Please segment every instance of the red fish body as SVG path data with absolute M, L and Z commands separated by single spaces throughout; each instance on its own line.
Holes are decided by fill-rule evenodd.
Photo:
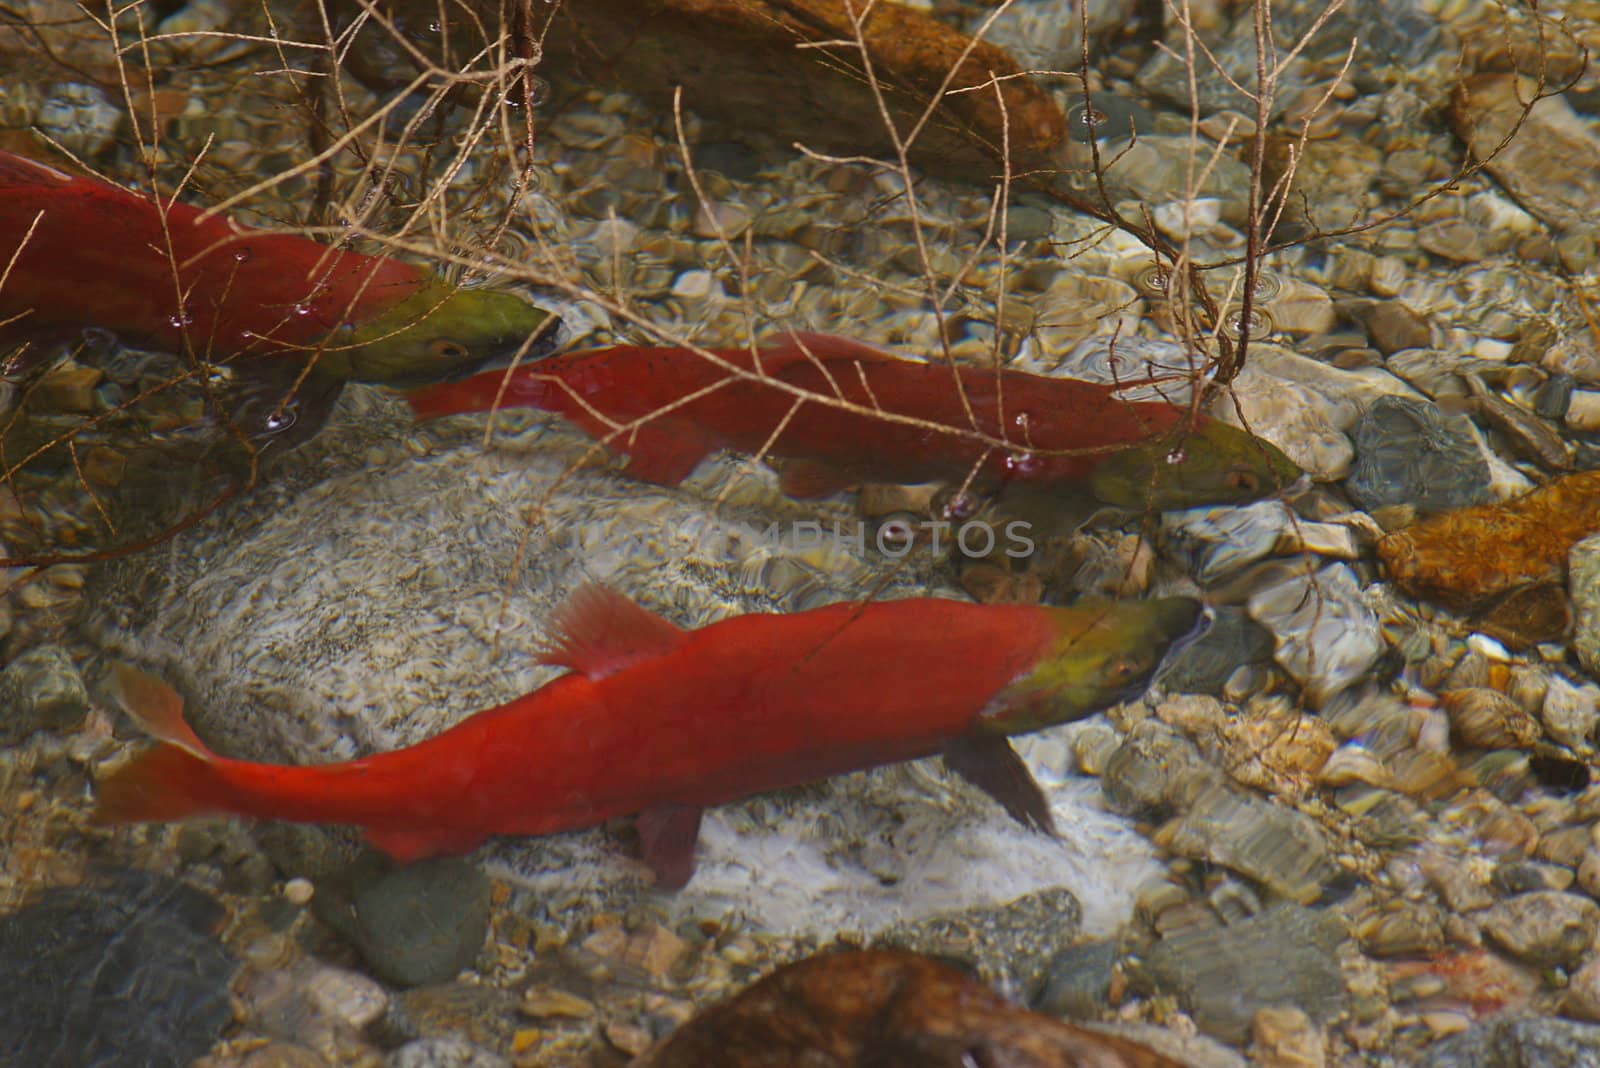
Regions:
M 1249 435 L 1164 402 L 1123 400 L 1114 386 L 1063 378 L 901 359 L 841 337 L 799 334 L 759 350 L 715 350 L 717 358 L 745 372 L 761 371 L 767 378 L 742 377 L 688 349 L 619 347 L 577 352 L 414 392 L 411 405 L 421 418 L 504 407 L 534 407 L 558 413 L 629 458 L 627 471 L 652 482 L 675 486 L 706 456 L 720 448 L 784 459 L 783 488 L 793 496 L 822 496 L 858 482 L 964 482 L 971 474 L 979 488 L 1015 482 L 1045 487 L 1093 482 L 1108 462 L 1132 449 L 1170 453 L 1183 432 L 1234 447 Z M 1286 470 L 1270 470 L 1271 445 L 1258 456 L 1236 449 L 1250 481 L 1245 497 L 1268 494 L 1293 481 Z M 1197 494 L 1224 501 L 1236 488 L 1220 480 Z M 820 400 L 801 401 L 803 394 L 839 399 L 869 411 L 851 411 Z M 1170 476 L 1154 463 L 1149 481 Z
M 117 770 L 100 787 L 102 817 L 111 820 L 173 819 L 204 812 L 360 825 L 374 845 L 400 860 L 469 851 L 490 835 L 533 835 L 591 826 L 618 815 L 639 814 L 646 855 L 668 883 L 687 878 L 700 809 L 755 793 L 944 751 L 953 768 L 997 797 L 1019 820 L 1048 828 L 1048 808 L 1003 736 L 1088 714 L 1142 687 L 1172 645 L 1194 631 L 1202 609 L 1189 598 L 1061 608 L 977 605 L 930 599 L 838 605 L 791 615 L 746 615 L 687 632 L 604 589 L 588 588 L 562 612 L 559 644 L 542 659 L 573 670 L 526 696 L 477 715 L 418 745 L 345 763 L 299 767 L 230 760 L 213 754 L 184 726 L 175 693 L 134 672 L 122 679 L 123 704 L 165 743 Z
M 341 378 L 426 380 L 482 367 L 486 349 L 517 348 L 548 316 L 509 294 L 455 290 L 421 267 L 390 258 L 340 251 L 296 235 L 247 228 L 219 214 L 206 219 L 200 209 L 180 202 L 157 201 L 97 179 L 74 176 L 0 150 L 0 335 L 58 340 L 90 325 L 110 330 L 125 341 L 213 359 L 236 356 L 304 355 L 321 347 L 318 369 Z M 468 324 L 458 304 L 469 305 L 479 321 Z

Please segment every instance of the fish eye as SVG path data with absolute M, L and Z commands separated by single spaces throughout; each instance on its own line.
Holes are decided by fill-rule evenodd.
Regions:
M 1248 494 L 1255 494 L 1260 491 L 1261 483 L 1259 476 L 1255 472 L 1245 469 L 1234 469 L 1227 474 L 1226 485 L 1231 489 Z
M 469 355 L 469 351 L 466 345 L 458 341 L 446 338 L 437 338 L 430 342 L 428 348 L 428 354 L 432 357 L 443 360 L 457 361 L 466 359 Z
M 1140 663 L 1132 657 L 1120 656 L 1108 662 L 1106 669 L 1108 681 L 1116 685 L 1120 685 L 1130 683 L 1138 677 L 1142 670 Z

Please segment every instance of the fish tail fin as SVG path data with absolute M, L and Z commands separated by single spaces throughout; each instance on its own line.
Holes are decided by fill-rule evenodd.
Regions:
M 225 790 L 216 770 L 216 755 L 205 746 L 183 718 L 183 700 L 170 686 L 123 663 L 112 668 L 112 691 L 119 705 L 144 731 L 162 743 L 113 769 L 97 786 L 98 802 L 94 820 L 105 823 L 165 821 L 222 809 Z
M 161 743 L 115 768 L 96 784 L 97 806 L 92 819 L 99 824 L 172 821 L 191 816 L 225 811 L 225 787 L 212 760 L 197 755 L 173 744 Z
M 167 684 L 126 664 L 117 663 L 112 667 L 112 691 L 119 705 L 147 734 L 205 761 L 215 760 L 215 756 L 196 735 L 183 717 L 183 704 L 181 696 Z

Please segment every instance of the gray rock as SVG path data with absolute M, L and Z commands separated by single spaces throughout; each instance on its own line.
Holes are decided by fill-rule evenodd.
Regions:
M 1238 794 L 1219 784 L 1204 792 L 1178 820 L 1162 829 L 1162 843 L 1172 852 L 1217 864 L 1262 883 L 1277 894 L 1306 904 L 1320 897 L 1323 886 L 1338 873 L 1319 824 L 1292 808 L 1271 804 L 1253 796 Z
M 0 674 L 0 745 L 17 744 L 38 730 L 71 730 L 82 722 L 89 709 L 89 697 L 82 678 L 67 652 L 58 646 L 48 645 L 29 650 L 16 657 Z
M 1138 973 L 1158 991 L 1175 996 L 1202 1031 L 1226 1042 L 1241 1044 L 1247 1040 L 1255 1011 L 1265 1006 L 1294 1005 L 1321 1023 L 1342 1012 L 1345 990 L 1335 952 L 1348 935 L 1343 921 L 1334 913 L 1281 903 L 1252 920 L 1230 926 L 1190 929 L 1166 937 L 1150 951 Z
M 510 1068 L 510 1060 L 456 1037 L 423 1038 L 411 1042 L 389 1053 L 384 1060 L 384 1068 Z
M 1076 898 L 1066 890 L 1046 890 L 1000 905 L 939 915 L 892 927 L 880 936 L 880 944 L 913 950 L 920 953 L 968 960 L 976 965 L 979 975 L 1010 997 L 1040 987 L 1060 945 L 1072 939 L 1081 924 L 1082 909 Z
M 1221 779 L 1221 773 L 1206 763 L 1193 742 L 1164 724 L 1152 719 L 1137 723 L 1107 762 L 1100 784 L 1107 801 L 1117 811 L 1142 817 L 1157 816 L 1175 807 L 1181 807 Z
M 1417 1068 L 1600 1068 L 1600 1026 L 1552 1018 L 1495 1019 L 1432 1045 L 1416 1063 Z
M 45 889 L 23 908 L 0 918 L 0 1065 L 179 1068 L 205 1053 L 231 1018 L 228 988 L 237 964 L 212 934 L 224 917 L 221 907 L 203 892 L 161 876 L 132 871 L 115 873 L 88 886 Z
M 1485 934 L 1508 953 L 1521 960 L 1540 966 L 1566 966 L 1576 963 L 1588 952 L 1600 921 L 1600 907 L 1583 895 L 1547 890 L 1526 893 L 1498 902 L 1483 913 L 1482 926 Z
M 1031 1002 L 1032 1007 L 1044 1013 L 1078 1019 L 1097 1019 L 1102 1012 L 1109 1008 L 1109 988 L 1115 966 L 1122 956 L 1121 947 L 1113 940 L 1095 940 L 1076 944 L 1059 953 L 1049 964 L 1043 985 Z
M 1569 552 L 1569 589 L 1575 610 L 1576 622 L 1573 645 L 1579 660 L 1592 677 L 1600 680 L 1600 533 L 1577 543 Z
M 1265 663 L 1272 661 L 1273 641 L 1271 633 L 1250 618 L 1241 606 L 1216 606 L 1211 627 L 1205 634 L 1172 657 L 1160 680 L 1163 689 L 1172 693 L 1219 694 L 1227 681 L 1240 666 Z
M 380 977 L 401 987 L 446 981 L 473 964 L 483 946 L 489 923 L 490 888 L 488 879 L 477 866 L 458 859 L 442 859 L 412 864 L 357 883 L 351 896 L 355 940 L 366 961 Z
M 1424 514 L 1491 502 L 1489 467 L 1477 448 L 1464 416 L 1447 417 L 1430 403 L 1398 397 L 1379 398 L 1362 416 L 1354 428 L 1356 459 L 1346 485 L 1351 497 L 1366 511 L 1406 503 Z
M 1329 564 L 1311 573 L 1316 559 L 1307 557 L 1305 568 L 1297 568 L 1281 581 L 1256 591 L 1247 602 L 1248 614 L 1274 636 L 1276 661 L 1304 687 L 1306 699 L 1316 708 L 1365 677 L 1385 648 L 1377 615 L 1367 603 L 1360 584 L 1351 566 L 1340 563 Z

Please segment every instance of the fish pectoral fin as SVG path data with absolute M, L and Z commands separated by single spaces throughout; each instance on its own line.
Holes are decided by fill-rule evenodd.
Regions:
M 610 437 L 606 442 L 613 451 L 627 453 L 628 459 L 624 470 L 632 477 L 666 487 L 676 487 L 691 474 L 713 449 L 702 434 L 688 428 L 671 428 L 646 426 Z
M 594 582 L 576 589 L 555 613 L 551 629 L 552 645 L 537 656 L 540 663 L 563 666 L 593 679 L 600 679 L 634 663 L 671 652 L 683 642 L 686 631 L 643 608 L 622 594 Z
M 485 836 L 479 832 L 436 828 L 411 828 L 395 829 L 365 828 L 364 837 L 372 846 L 393 860 L 403 864 L 433 857 L 462 855 L 474 851 L 484 840 Z
M 694 855 L 703 809 L 667 804 L 641 812 L 636 819 L 643 859 L 655 874 L 658 887 L 677 890 L 685 885 L 693 875 L 695 864 Z
M 1012 818 L 1027 827 L 1058 837 L 1047 799 L 1031 773 L 1005 737 L 996 735 L 965 734 L 949 742 L 942 755 L 947 768 L 997 801 Z
M 783 493 L 795 499 L 808 499 L 824 497 L 852 487 L 860 482 L 823 462 L 801 459 L 785 461 L 780 474 L 780 487 Z

